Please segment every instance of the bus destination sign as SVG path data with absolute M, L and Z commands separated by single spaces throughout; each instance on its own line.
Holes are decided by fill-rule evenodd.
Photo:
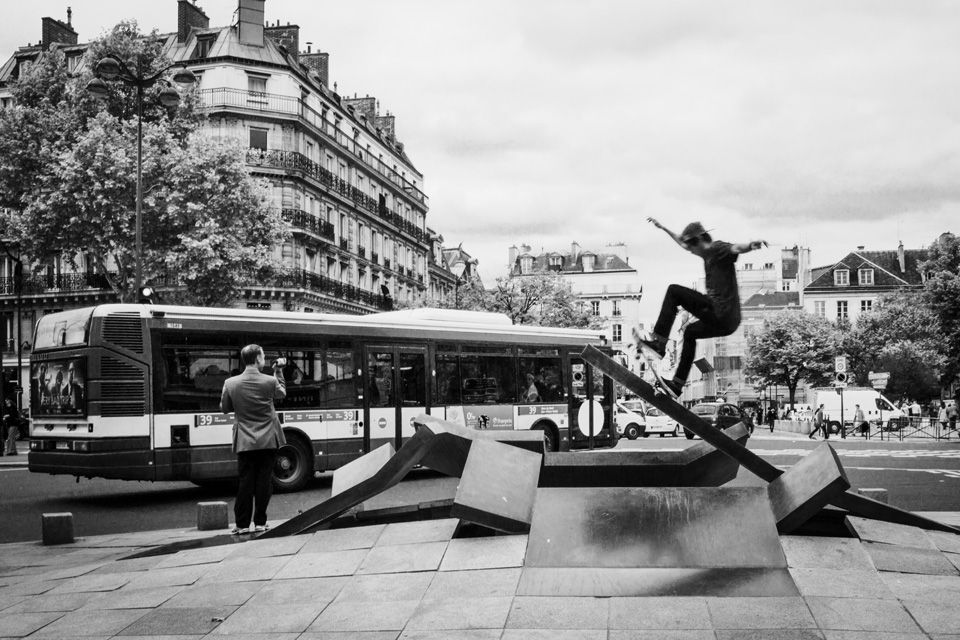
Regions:
M 195 415 L 195 427 L 225 425 L 233 425 L 235 421 L 235 414 L 209 413 Z
M 518 406 L 518 416 L 533 415 L 564 415 L 567 409 L 566 405 L 560 404 L 556 404 L 552 405 L 526 405 Z

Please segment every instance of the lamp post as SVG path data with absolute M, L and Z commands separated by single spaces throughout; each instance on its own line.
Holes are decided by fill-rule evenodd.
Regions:
M 153 86 L 162 79 L 164 74 L 173 67 L 183 67 L 186 63 L 181 62 L 169 64 L 152 75 L 144 75 L 143 60 L 138 57 L 135 72 L 120 60 L 110 57 L 104 57 L 94 67 L 97 76 L 87 84 L 87 91 L 96 98 L 105 100 L 109 95 L 109 87 L 105 81 L 119 81 L 136 88 L 137 126 L 137 158 L 135 232 L 135 289 L 139 299 L 143 282 L 142 257 L 142 212 L 143 196 L 142 173 L 143 162 L 142 153 L 142 120 L 145 90 Z M 180 94 L 174 87 L 169 85 L 159 93 L 158 101 L 165 107 L 173 107 L 179 103 Z M 193 84 L 197 78 L 189 69 L 181 68 L 173 75 L 173 81 L 178 84 Z
M 463 275 L 466 269 L 466 263 L 461 260 L 452 266 L 451 270 L 456 277 L 455 286 L 455 308 L 459 309 L 460 304 L 459 299 L 459 291 L 460 285 L 464 282 Z

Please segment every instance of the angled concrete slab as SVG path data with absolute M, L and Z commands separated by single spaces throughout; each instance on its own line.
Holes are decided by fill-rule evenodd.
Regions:
M 847 490 L 850 486 L 838 457 L 832 447 L 824 442 L 811 453 L 792 466 L 789 470 L 767 486 L 768 495 L 778 530 L 781 534 L 789 533 L 795 530 L 841 493 Z
M 352 461 L 334 471 L 332 480 L 331 497 L 338 495 L 364 481 L 368 480 L 381 470 L 394 455 L 395 450 L 392 444 L 387 443 Z
M 471 446 L 450 515 L 508 533 L 525 533 L 530 526 L 542 459 L 542 455 L 502 443 L 488 440 L 475 440 Z
M 453 477 L 460 477 L 466 464 L 468 454 L 474 441 L 491 441 L 500 442 L 542 455 L 544 451 L 544 437 L 542 431 L 520 430 L 482 430 L 472 429 L 456 423 L 426 414 L 420 414 L 414 420 L 415 425 L 429 428 L 434 434 L 434 444 L 421 462 L 424 466 Z

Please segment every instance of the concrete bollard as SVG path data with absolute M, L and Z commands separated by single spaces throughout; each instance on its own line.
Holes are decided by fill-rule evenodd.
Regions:
M 219 501 L 215 502 L 201 502 L 197 503 L 197 529 L 201 531 L 210 530 L 224 529 L 229 527 L 228 506 L 226 502 Z
M 68 544 L 74 542 L 73 516 L 69 511 L 62 513 L 46 513 L 41 515 L 42 535 L 42 541 L 43 545 L 51 545 Z
M 888 491 L 883 488 L 857 488 L 857 493 L 861 495 L 889 505 Z

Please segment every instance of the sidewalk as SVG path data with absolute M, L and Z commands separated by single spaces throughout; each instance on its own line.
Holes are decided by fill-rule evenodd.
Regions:
M 336 639 L 593 639 L 678 638 L 691 640 L 745 638 L 944 638 L 960 630 L 960 536 L 902 528 L 911 546 L 861 541 L 855 538 L 781 537 L 786 563 L 797 589 L 793 597 L 551 597 L 523 595 L 525 535 L 453 539 L 457 520 L 446 519 L 329 530 L 314 534 L 210 547 L 133 560 L 120 558 L 153 546 L 224 533 L 174 530 L 83 538 L 70 545 L 44 547 L 37 543 L 0 544 L 0 637 L 113 639 L 155 636 L 183 638 Z M 927 513 L 945 522 L 960 524 L 960 513 Z

